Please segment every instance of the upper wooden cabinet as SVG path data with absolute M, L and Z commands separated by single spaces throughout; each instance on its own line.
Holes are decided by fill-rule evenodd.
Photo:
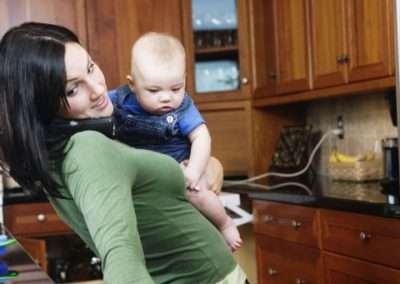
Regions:
M 249 5 L 248 0 L 235 0 L 213 1 L 189 0 L 182 2 L 184 43 L 187 53 L 187 59 L 188 89 L 196 102 L 203 102 L 233 100 L 242 100 L 251 97 L 251 75 L 249 23 Z
M 386 76 L 390 73 L 389 63 L 390 51 L 389 29 L 387 21 L 393 11 L 388 11 L 388 5 L 392 0 L 353 0 L 351 1 L 346 1 L 347 7 L 347 16 L 349 20 L 348 25 L 348 58 L 345 57 L 349 67 L 349 81 L 354 81 Z
M 347 81 L 347 70 L 344 63 L 344 56 L 346 56 L 345 19 L 345 0 L 311 0 L 310 5 L 311 32 L 313 71 L 313 83 L 315 88 L 326 87 L 326 86 L 342 84 Z
M 182 29 L 181 0 L 153 0 L 149 1 L 145 0 L 87 0 L 87 19 L 89 42 L 89 51 L 94 59 L 102 69 L 107 80 L 108 87 L 111 89 L 127 82 L 126 77 L 130 72 L 130 64 L 131 58 L 130 53 L 133 42 L 144 33 L 150 31 L 170 33 L 182 41 Z
M 18 25 L 24 22 L 32 21 L 63 25 L 74 31 L 78 36 L 82 44 L 86 47 L 87 41 L 85 14 L 85 0 L 59 0 L 55 1 L 51 0 L 43 0 L 39 1 L 29 0 L 0 0 L 0 38 L 10 27 Z
M 390 56 L 391 50 L 390 27 L 393 23 L 387 21 L 392 12 L 389 8 L 391 0 L 353 0 L 349 1 L 343 0 L 311 0 L 310 8 L 313 64 L 313 82 L 314 88 L 318 88 L 358 81 L 388 76 L 391 72 Z
M 271 94 L 277 94 L 301 91 L 309 89 L 311 81 L 310 76 L 310 66 L 308 20 L 308 0 L 267 0 L 270 4 L 266 11 L 273 20 L 273 29 L 269 39 L 273 42 L 271 49 L 265 52 L 272 52 L 271 56 L 274 60 L 267 75 L 272 83 L 272 88 L 269 90 Z
M 266 56 L 266 70 L 262 75 L 266 78 L 263 83 L 261 96 L 267 96 L 294 93 L 368 80 L 387 77 L 394 73 L 393 58 L 393 0 L 267 0 L 264 5 L 256 4 L 263 10 L 266 17 L 273 20 L 264 20 L 264 25 L 269 24 L 272 28 L 263 34 L 267 41 L 272 43 L 264 45 Z

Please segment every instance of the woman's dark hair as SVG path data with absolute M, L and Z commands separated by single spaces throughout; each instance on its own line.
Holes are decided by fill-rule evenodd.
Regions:
M 49 127 L 56 119 L 61 107 L 68 107 L 65 91 L 66 84 L 65 57 L 65 43 L 79 43 L 77 36 L 71 31 L 61 26 L 31 22 L 12 28 L 4 35 L 0 42 L 0 147 L 3 151 L 5 162 L 9 165 L 11 175 L 21 186 L 29 190 L 35 190 L 38 186 L 43 188 L 51 195 L 60 196 L 57 190 L 58 183 L 53 177 L 54 171 L 60 164 L 60 151 L 55 155 L 49 148 Z

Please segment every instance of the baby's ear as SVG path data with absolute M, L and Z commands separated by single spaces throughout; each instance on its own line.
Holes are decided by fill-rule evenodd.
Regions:
M 134 91 L 135 87 L 134 81 L 131 75 L 127 75 L 126 78 L 127 79 L 129 88 L 133 91 Z

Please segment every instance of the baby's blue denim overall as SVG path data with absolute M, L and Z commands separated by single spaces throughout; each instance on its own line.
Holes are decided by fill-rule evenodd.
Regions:
M 109 93 L 114 107 L 114 116 L 116 124 L 116 138 L 121 141 L 131 146 L 138 148 L 151 150 L 166 154 L 172 157 L 179 162 L 188 159 L 190 155 L 190 150 L 191 144 L 187 136 L 182 135 L 178 123 L 179 118 L 192 102 L 189 96 L 185 97 L 180 107 L 173 111 L 162 115 L 155 115 L 148 113 L 140 113 L 136 114 L 127 110 L 124 104 L 128 96 L 136 95 L 125 85 Z

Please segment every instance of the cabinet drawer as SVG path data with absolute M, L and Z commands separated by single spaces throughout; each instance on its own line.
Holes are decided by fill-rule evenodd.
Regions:
M 34 203 L 30 204 L 23 204 L 4 206 L 4 218 L 6 227 L 15 235 L 20 236 L 42 236 L 73 232 L 69 228 L 57 215 L 49 203 Z
M 332 210 L 321 210 L 321 224 L 322 248 L 326 250 L 375 262 L 395 267 L 400 268 L 400 221 L 396 220 L 358 214 L 341 212 Z
M 256 248 L 258 268 L 258 276 L 259 284 L 272 284 L 270 283 L 279 284 L 277 283 L 309 284 L 322 283 L 322 261 L 320 255 L 320 251 L 316 248 L 311 248 L 298 244 L 269 237 L 264 235 L 256 234 Z
M 323 253 L 325 281 L 326 284 L 351 283 L 354 284 L 400 284 L 400 270 L 390 268 L 380 265 L 374 264 L 351 258 L 328 253 Z
M 269 236 L 299 243 L 313 247 L 319 247 L 318 238 L 318 224 L 317 211 L 316 209 L 264 201 L 254 201 L 253 205 L 255 222 L 254 223 L 254 229 L 256 233 L 268 235 Z

